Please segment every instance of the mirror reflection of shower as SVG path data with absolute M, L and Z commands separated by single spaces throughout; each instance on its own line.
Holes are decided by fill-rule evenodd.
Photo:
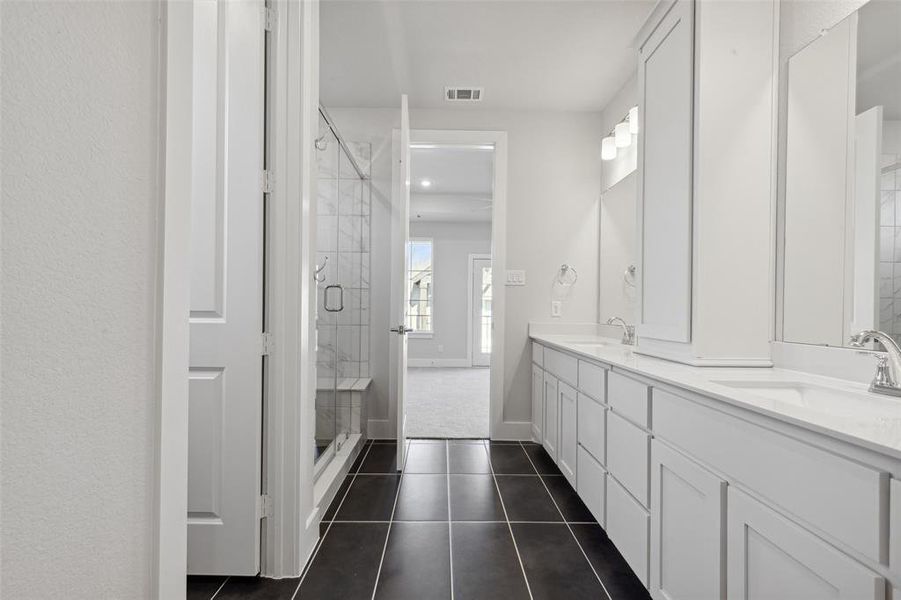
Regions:
M 317 476 L 346 443 L 354 443 L 361 431 L 361 381 L 369 376 L 369 284 L 370 184 L 368 175 L 370 168 L 370 143 L 347 142 L 326 109 L 320 105 L 319 131 L 315 142 L 318 179 L 316 210 L 316 252 L 314 277 L 317 290 L 316 315 L 317 340 L 314 451 Z

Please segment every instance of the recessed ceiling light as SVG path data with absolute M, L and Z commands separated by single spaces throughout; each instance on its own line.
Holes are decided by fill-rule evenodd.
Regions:
M 423 188 L 427 188 L 431 186 L 432 185 L 432 181 L 427 179 L 421 179 L 420 184 Z

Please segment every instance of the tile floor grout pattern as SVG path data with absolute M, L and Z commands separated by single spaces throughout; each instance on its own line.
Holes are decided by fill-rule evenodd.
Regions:
M 649 599 L 647 593 L 542 446 L 529 442 L 491 442 L 484 440 L 409 439 L 402 473 L 396 470 L 397 444 L 393 441 L 367 441 L 323 516 L 320 538 L 299 578 L 273 580 L 255 577 L 188 577 L 188 600 L 288 600 L 356 598 L 373 600 L 501 598 L 543 600 L 594 598 L 616 600 Z

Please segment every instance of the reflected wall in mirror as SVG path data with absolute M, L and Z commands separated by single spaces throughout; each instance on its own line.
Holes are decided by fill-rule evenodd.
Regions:
M 896 0 L 872 0 L 789 59 L 785 126 L 784 181 L 781 337 L 786 342 L 846 346 L 851 334 L 864 329 L 880 329 L 901 339 L 901 107 L 901 3 Z

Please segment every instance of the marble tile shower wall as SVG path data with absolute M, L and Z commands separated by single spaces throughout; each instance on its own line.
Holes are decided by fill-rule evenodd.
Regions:
M 901 168 L 882 173 L 881 182 L 880 246 L 880 330 L 890 332 L 897 341 L 901 342 Z M 882 159 L 882 167 L 897 166 L 901 160 L 901 155 L 883 154 Z
M 319 349 L 317 378 L 332 377 L 337 373 L 338 379 L 370 377 L 369 349 L 370 299 L 369 279 L 370 267 L 370 182 L 360 178 L 343 152 L 320 153 L 319 170 L 317 227 L 317 265 L 328 259 L 324 270 L 325 280 L 318 287 L 318 311 Z M 336 313 L 324 311 L 324 287 L 330 284 L 341 284 L 344 289 L 344 309 Z M 371 151 L 369 143 L 347 143 L 358 162 L 368 175 Z

